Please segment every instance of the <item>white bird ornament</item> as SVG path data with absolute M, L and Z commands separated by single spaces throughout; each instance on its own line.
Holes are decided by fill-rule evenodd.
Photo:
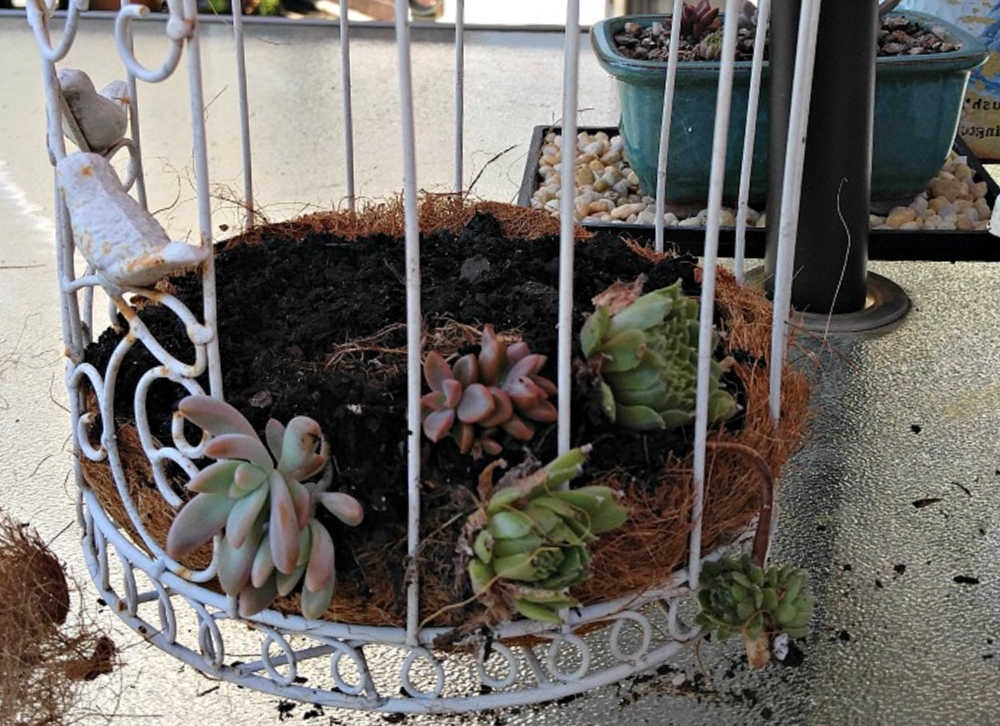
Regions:
M 112 289 L 149 286 L 163 277 L 200 264 L 206 257 L 209 249 L 171 240 L 156 219 L 125 192 L 114 170 L 106 159 L 95 153 L 77 152 L 62 158 L 56 165 L 57 186 L 62 193 L 68 210 L 75 245 L 99 277 Z
M 67 111 L 75 123 L 76 129 L 65 118 L 63 123 L 64 133 L 82 150 L 105 152 L 124 137 L 128 126 L 129 93 L 127 84 L 121 80 L 112 81 L 98 92 L 89 76 L 82 70 L 65 68 L 58 71 L 58 78 Z

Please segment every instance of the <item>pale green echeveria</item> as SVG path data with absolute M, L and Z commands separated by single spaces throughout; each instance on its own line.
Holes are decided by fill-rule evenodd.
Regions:
M 627 518 L 627 512 L 612 489 L 601 486 L 590 486 L 572 490 L 561 490 L 559 486 L 580 474 L 590 446 L 570 450 L 541 470 L 497 491 L 485 506 L 486 526 L 478 532 L 473 543 L 474 556 L 470 561 L 468 569 L 473 590 L 478 596 L 493 590 L 499 591 L 515 610 L 526 617 L 546 622 L 562 622 L 559 609 L 580 605 L 567 589 L 590 576 L 589 566 L 591 558 L 587 545 L 596 540 L 598 535 L 620 526 Z
M 773 566 L 763 569 L 746 556 L 738 558 L 728 558 L 704 564 L 698 590 L 698 599 L 701 609 L 695 620 L 698 624 L 714 632 L 718 640 L 725 640 L 735 634 L 742 635 L 750 655 L 754 641 L 769 642 L 771 637 L 783 632 L 792 638 L 800 638 L 808 634 L 814 599 L 808 591 L 806 572 L 791 566 Z
M 177 413 L 213 436 L 204 449 L 205 455 L 218 460 L 205 468 L 186 485 L 197 494 L 178 512 L 167 535 L 167 555 L 181 560 L 224 529 L 217 553 L 217 576 L 225 593 L 238 597 L 240 614 L 247 617 L 268 606 L 276 596 L 290 593 L 304 573 L 303 610 L 307 617 L 318 617 L 329 606 L 335 578 L 332 538 L 314 516 L 317 502 L 350 526 L 358 525 L 362 516 L 360 503 L 346 494 L 323 491 L 330 482 L 302 483 L 323 471 L 329 457 L 319 425 L 309 417 L 294 417 L 286 427 L 272 418 L 265 428 L 266 445 L 262 443 L 250 423 L 232 406 L 216 399 L 198 395 L 181 400 Z
M 600 373 L 599 395 L 601 407 L 610 420 L 626 428 L 641 431 L 672 429 L 690 423 L 694 418 L 698 356 L 699 302 L 683 296 L 679 282 L 639 297 L 613 315 L 608 306 L 599 306 L 587 320 L 581 331 L 581 344 L 584 354 Z M 709 380 L 709 424 L 725 421 L 739 410 L 738 404 L 720 383 L 722 367 L 712 359 Z M 713 348 L 718 337 L 713 334 Z

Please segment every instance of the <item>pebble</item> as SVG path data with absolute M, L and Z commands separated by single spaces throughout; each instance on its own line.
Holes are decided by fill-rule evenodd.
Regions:
M 576 221 L 652 224 L 655 217 L 655 198 L 641 194 L 637 173 L 623 159 L 623 139 L 618 135 L 609 137 L 605 132 L 580 132 L 577 137 L 576 194 L 575 200 Z M 992 213 L 986 200 L 987 186 L 986 181 L 974 182 L 974 173 L 965 157 L 952 152 L 937 176 L 929 182 L 928 189 L 915 197 L 910 204 L 893 208 L 886 216 L 870 214 L 870 224 L 872 229 L 930 230 L 945 229 L 986 230 Z M 538 170 L 543 182 L 533 194 L 532 207 L 546 209 L 558 217 L 561 178 L 559 173 L 562 151 L 561 135 L 550 132 L 544 139 Z M 664 226 L 703 227 L 707 219 L 707 210 L 682 218 L 669 211 L 664 216 Z M 747 212 L 748 226 L 766 227 L 766 215 L 751 208 Z M 720 216 L 721 227 L 735 226 L 735 210 L 723 206 Z

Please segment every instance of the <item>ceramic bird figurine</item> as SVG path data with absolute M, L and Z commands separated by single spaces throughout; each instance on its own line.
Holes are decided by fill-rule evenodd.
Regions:
M 199 264 L 205 259 L 208 249 L 170 240 L 154 217 L 125 192 L 114 170 L 106 159 L 95 153 L 76 152 L 65 157 L 56 164 L 57 185 L 64 197 L 76 246 L 98 275 L 113 289 L 148 286 L 165 276 Z
M 103 153 L 123 138 L 127 130 L 129 101 L 128 86 L 122 81 L 113 81 L 98 92 L 88 75 L 81 70 L 65 68 L 58 71 L 58 79 L 66 105 L 83 138 L 78 138 L 73 127 L 63 120 L 64 133 L 82 149 Z

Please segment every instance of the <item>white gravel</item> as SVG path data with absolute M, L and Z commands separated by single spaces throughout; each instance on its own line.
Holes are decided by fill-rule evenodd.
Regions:
M 577 137 L 575 217 L 578 222 L 654 224 L 655 198 L 641 194 L 637 175 L 624 160 L 621 137 L 599 132 L 592 134 L 582 131 Z M 987 186 L 984 181 L 975 182 L 967 158 L 951 152 L 942 170 L 908 206 L 894 207 L 887 216 L 870 215 L 872 229 L 987 230 L 992 211 L 986 200 Z M 544 139 L 538 170 L 543 181 L 532 197 L 532 207 L 548 209 L 555 217 L 559 215 L 560 191 L 561 136 L 551 131 Z M 664 215 L 664 226 L 699 227 L 706 223 L 707 211 L 703 209 L 694 214 L 680 217 L 669 211 Z M 748 225 L 759 227 L 766 226 L 766 215 L 750 208 L 748 212 Z M 735 210 L 723 207 L 721 226 L 735 226 Z

